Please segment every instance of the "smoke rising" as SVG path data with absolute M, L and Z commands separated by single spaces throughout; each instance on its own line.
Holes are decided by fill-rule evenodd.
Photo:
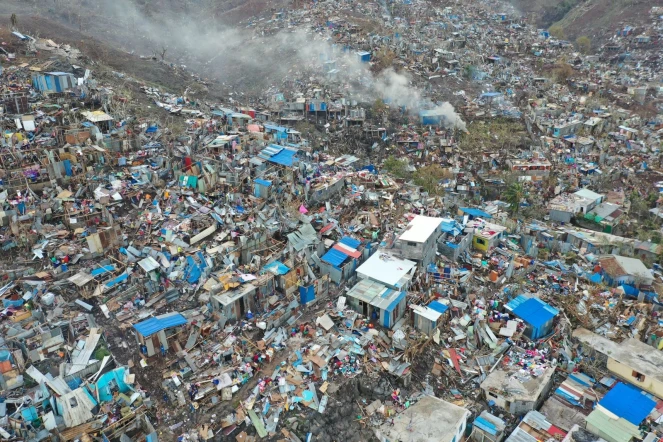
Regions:
M 167 48 L 166 61 L 185 66 L 205 77 L 211 78 L 238 92 L 243 90 L 257 96 L 267 89 L 278 89 L 285 80 L 307 82 L 316 77 L 316 83 L 336 82 L 356 100 L 371 103 L 378 97 L 390 104 L 407 108 L 411 112 L 428 109 L 441 113 L 448 123 L 464 129 L 464 123 L 449 103 L 436 104 L 426 99 L 408 74 L 398 72 L 390 68 L 376 75 L 371 72 L 367 63 L 362 63 L 354 51 L 342 51 L 333 41 L 327 30 L 312 28 L 298 28 L 294 30 L 265 26 L 265 31 L 256 30 L 254 26 L 243 27 L 231 26 L 220 27 L 211 16 L 207 22 L 185 15 L 175 15 L 157 11 L 147 14 L 131 0 L 115 0 L 111 2 L 100 2 L 101 14 L 116 25 L 118 36 L 126 34 L 128 38 L 127 44 L 144 55 L 151 55 Z M 338 73 L 334 79 L 320 75 L 324 61 L 335 60 Z M 127 33 L 119 32 L 123 27 Z

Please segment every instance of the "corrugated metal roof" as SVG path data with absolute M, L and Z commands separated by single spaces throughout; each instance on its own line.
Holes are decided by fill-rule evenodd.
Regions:
M 274 155 L 268 159 L 268 161 L 288 167 L 293 165 L 294 161 L 294 156 L 297 152 L 287 149 L 283 149 L 282 151 Z
M 179 313 L 172 313 L 151 318 L 136 324 L 134 324 L 134 329 L 143 336 L 146 337 L 150 336 L 160 331 L 165 329 L 182 325 L 188 322 L 185 317 Z
M 611 418 L 599 409 L 595 409 L 586 419 L 587 424 L 599 430 L 605 435 L 610 435 L 611 441 L 616 442 L 629 442 L 635 437 L 640 437 L 640 432 L 638 427 L 623 419 L 616 420 Z
M 645 395 L 642 391 L 635 387 L 623 383 L 619 383 L 607 393 L 599 403 L 599 405 L 617 416 L 625 419 L 629 422 L 635 425 L 639 425 L 649 414 L 656 407 L 656 402 Z
M 367 303 L 371 304 L 374 299 L 387 290 L 387 287 L 381 283 L 366 279 L 362 279 L 354 286 L 349 290 L 347 296 L 355 298 Z
M 492 215 L 488 214 L 488 213 L 476 208 L 470 208 L 464 207 L 466 208 L 459 208 L 462 212 L 471 216 L 478 217 L 486 218 L 488 219 L 492 218 Z
M 521 304 L 513 310 L 514 314 L 533 326 L 538 328 L 556 316 L 560 312 L 537 298 L 531 298 Z
M 427 306 L 430 308 L 440 313 L 444 313 L 448 310 L 448 306 L 439 302 L 440 301 L 433 301 Z
M 492 435 L 497 435 L 497 429 L 495 425 L 479 416 L 479 417 L 476 418 L 474 422 L 474 426 Z
M 321 260 L 338 268 L 349 256 L 341 251 L 332 248 L 326 253 L 321 258 Z
M 361 241 L 347 236 L 343 236 L 338 242 L 342 244 L 346 245 L 352 248 L 356 249 L 361 245 Z

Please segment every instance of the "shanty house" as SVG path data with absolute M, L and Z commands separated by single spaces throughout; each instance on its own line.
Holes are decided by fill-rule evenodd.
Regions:
M 543 402 L 552 388 L 553 382 L 554 367 L 546 367 L 541 369 L 541 373 L 535 377 L 529 376 L 527 379 L 517 378 L 514 373 L 498 369 L 489 374 L 480 386 L 488 402 L 513 414 L 519 416 L 527 413 L 538 408 Z
M 432 396 L 424 396 L 414 404 L 394 416 L 393 420 L 388 420 L 375 431 L 378 441 L 385 442 L 403 440 L 405 434 L 410 441 L 460 442 L 463 438 L 470 413 L 467 409 Z
M 485 410 L 473 421 L 473 430 L 471 438 L 476 442 L 500 442 L 503 440 L 506 427 L 506 423 L 501 419 Z
M 566 436 L 565 432 L 550 423 L 545 416 L 538 412 L 533 410 L 528 412 L 511 434 L 506 440 L 508 442 L 536 442 L 546 440 L 553 440 Z
M 609 442 L 629 442 L 635 439 L 640 439 L 641 435 L 639 427 L 657 405 L 656 401 L 651 398 L 638 388 L 622 383 L 617 383 L 603 398 L 592 412 L 586 419 L 586 426 L 587 430 Z
M 603 278 L 606 283 L 612 286 L 617 286 L 625 284 L 638 286 L 643 285 L 651 285 L 654 280 L 651 272 L 639 259 L 626 257 L 617 255 L 609 255 L 598 259 L 600 266 L 601 264 Z
M 265 199 L 269 198 L 269 194 L 272 183 L 271 181 L 258 178 L 254 180 L 254 197 L 259 198 Z
M 400 259 L 384 251 L 378 251 L 356 270 L 360 281 L 347 293 L 348 304 L 352 309 L 365 316 L 378 321 L 380 325 L 390 329 L 405 315 L 407 289 L 411 276 L 411 272 L 416 266 L 416 262 Z
M 32 79 L 33 87 L 38 91 L 44 93 L 61 93 L 73 88 L 77 85 L 77 80 L 73 74 L 62 72 L 49 72 L 45 73 L 34 73 Z
M 428 336 L 432 336 L 441 323 L 449 308 L 448 306 L 437 301 L 433 301 L 427 306 L 423 306 L 415 305 L 411 306 L 414 316 L 414 327 L 421 332 L 427 334 Z
M 394 247 L 402 257 L 412 260 L 417 261 L 422 267 L 426 267 L 430 262 L 434 261 L 437 248 L 437 241 L 443 232 L 440 227 L 444 219 L 417 215 L 410 222 L 404 231 L 396 241 Z
M 228 320 L 244 318 L 247 313 L 255 309 L 255 305 L 254 296 L 257 292 L 257 288 L 251 283 L 246 283 L 232 290 L 220 294 L 216 294 L 211 296 L 210 300 L 214 311 L 219 311 L 222 317 Z
M 318 265 L 323 275 L 329 275 L 331 281 L 339 284 L 352 278 L 357 267 L 361 262 L 364 255 L 364 250 L 361 241 L 348 236 L 344 236 L 325 253 L 319 260 Z
M 505 307 L 516 316 L 524 321 L 526 325 L 523 335 L 533 340 L 540 339 L 549 335 L 553 330 L 553 323 L 554 319 L 560 312 L 541 300 L 537 298 L 520 295 L 507 303 Z
M 137 341 L 140 346 L 145 346 L 143 350 L 150 357 L 159 353 L 162 345 L 166 351 L 169 347 L 169 343 L 182 329 L 187 322 L 186 318 L 178 312 L 174 312 L 150 318 L 134 325 Z
M 663 375 L 659 367 L 663 367 L 663 352 L 659 351 L 635 338 L 629 338 L 621 342 L 617 343 L 583 328 L 578 328 L 573 331 L 573 337 L 582 342 L 583 353 L 587 354 L 591 351 L 599 353 L 605 357 L 607 370 L 612 374 L 641 389 L 663 399 Z

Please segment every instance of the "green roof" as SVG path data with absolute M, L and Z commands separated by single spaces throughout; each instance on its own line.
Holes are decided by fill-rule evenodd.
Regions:
M 610 442 L 629 442 L 633 437 L 641 438 L 641 434 L 637 426 L 634 425 L 623 418 L 613 419 L 599 409 L 595 409 L 586 419 L 587 424 L 593 428 L 586 428 L 594 433 Z

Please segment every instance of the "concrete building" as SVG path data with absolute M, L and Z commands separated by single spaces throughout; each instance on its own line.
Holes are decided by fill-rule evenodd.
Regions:
M 382 442 L 391 442 L 404 439 L 404 435 L 408 435 L 406 440 L 420 442 L 459 442 L 463 439 L 470 412 L 466 409 L 432 396 L 427 395 L 401 413 L 395 415 L 392 426 L 389 419 L 375 431 L 377 438 Z
M 437 241 L 443 232 L 440 227 L 444 219 L 417 215 L 410 222 L 405 230 L 395 242 L 394 249 L 404 258 L 416 261 L 425 267 L 434 260 L 437 249 Z
M 486 400 L 494 402 L 495 406 L 506 410 L 512 414 L 519 416 L 536 409 L 542 404 L 552 386 L 552 376 L 554 372 L 554 368 L 550 367 L 546 367 L 541 375 L 536 377 L 530 377 L 527 381 L 522 382 L 514 377 L 512 372 L 501 370 L 496 370 L 489 374 L 481 384 Z
M 593 209 L 604 200 L 604 196 L 591 191 L 587 189 L 582 189 L 574 193 L 559 195 L 549 202 L 549 218 L 553 221 L 568 223 L 574 216 L 579 215 L 583 216 Z
M 617 343 L 583 328 L 579 328 L 573 331 L 573 337 L 581 342 L 585 353 L 592 350 L 604 356 L 607 368 L 610 373 L 641 389 L 663 399 L 663 373 L 660 369 L 663 365 L 663 353 L 636 339 L 630 338 L 620 343 Z
M 349 307 L 366 317 L 377 320 L 379 324 L 387 328 L 393 327 L 405 314 L 407 305 L 406 300 L 407 288 L 411 278 L 411 272 L 416 266 L 416 262 L 400 259 L 387 252 L 379 250 L 357 269 L 357 275 L 359 280 L 355 286 L 350 289 L 346 295 Z

